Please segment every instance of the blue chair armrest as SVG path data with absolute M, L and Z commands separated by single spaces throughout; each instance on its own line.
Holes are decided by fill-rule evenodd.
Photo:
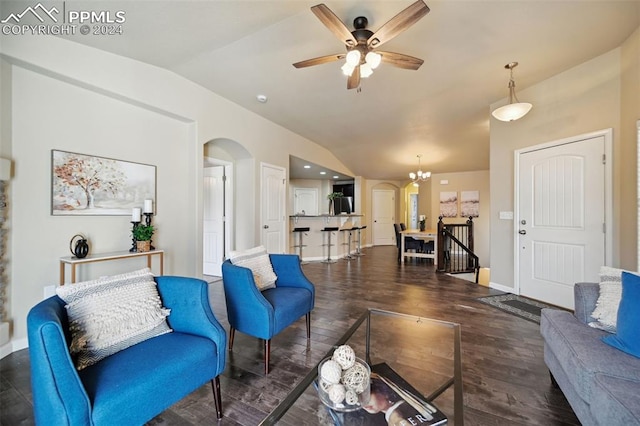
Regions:
M 263 339 L 270 339 L 273 334 L 272 326 L 274 322 L 274 310 L 272 306 L 264 297 L 255 284 L 252 271 L 247 268 L 232 264 L 228 259 L 222 265 L 223 282 L 229 323 L 235 329 L 246 334 Z
M 68 328 L 68 321 L 64 302 L 57 296 L 53 296 L 39 303 L 30 310 L 27 318 L 31 376 L 35 419 L 37 424 L 73 425 L 80 424 L 91 424 L 91 405 L 87 394 L 81 381 L 69 352 L 68 343 L 70 338 L 65 332 Z
M 224 370 L 226 353 L 226 333 L 211 310 L 208 294 L 208 284 L 203 280 L 192 278 L 173 276 L 160 276 L 155 278 L 164 306 L 172 310 L 167 320 L 174 331 L 196 335 L 209 338 L 215 343 L 218 349 L 217 357 L 219 373 Z

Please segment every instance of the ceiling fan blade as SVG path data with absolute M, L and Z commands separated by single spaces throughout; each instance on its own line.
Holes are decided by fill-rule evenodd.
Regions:
M 382 56 L 381 61 L 400 68 L 412 70 L 417 70 L 424 62 L 422 59 L 416 58 L 408 55 L 391 52 L 376 51 Z
M 372 35 L 367 42 L 368 46 L 373 47 L 378 47 L 392 39 L 407 29 L 428 13 L 430 10 L 423 0 L 418 0 L 395 16 L 381 27 L 381 28 Z
M 359 87 L 360 83 L 360 66 L 356 66 L 354 69 L 353 73 L 348 77 L 347 84 L 347 89 L 355 89 Z
M 346 54 L 332 54 L 334 55 L 329 55 L 301 61 L 293 64 L 294 68 L 302 68 L 312 66 L 319 65 L 340 60 L 345 58 Z
M 349 30 L 341 20 L 324 4 L 319 4 L 310 8 L 311 10 L 326 27 L 339 39 L 347 46 L 355 46 L 357 42 Z

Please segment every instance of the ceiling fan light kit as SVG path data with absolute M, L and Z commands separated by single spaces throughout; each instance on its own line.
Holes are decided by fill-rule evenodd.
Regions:
M 517 120 L 525 116 L 530 111 L 532 107 L 531 103 L 520 102 L 517 98 L 515 91 L 515 82 L 513 78 L 513 68 L 517 67 L 519 62 L 512 62 L 504 66 L 505 68 L 510 70 L 510 79 L 508 87 L 509 89 L 509 103 L 493 111 L 492 114 L 497 120 L 508 122 Z
M 346 54 L 335 54 L 301 61 L 293 64 L 297 69 L 345 59 L 345 63 L 341 68 L 344 75 L 348 76 L 347 83 L 347 89 L 359 88 L 361 78 L 366 78 L 372 75 L 374 70 L 383 62 L 404 69 L 417 70 L 424 61 L 411 56 L 392 52 L 375 52 L 374 49 L 391 40 L 415 23 L 430 11 L 428 7 L 423 0 L 418 0 L 392 18 L 374 33 L 366 28 L 368 21 L 366 17 L 360 16 L 354 19 L 354 31 L 349 31 L 342 21 L 325 5 L 321 4 L 311 7 L 312 11 L 321 22 L 344 44 L 347 50 Z

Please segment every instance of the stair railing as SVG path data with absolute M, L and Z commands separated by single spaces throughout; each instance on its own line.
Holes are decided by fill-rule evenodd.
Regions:
M 474 244 L 473 221 L 472 216 L 463 224 L 444 224 L 440 215 L 438 225 L 438 244 L 437 257 L 438 255 L 437 269 L 439 272 L 456 273 L 464 273 L 473 272 L 475 275 L 475 282 L 478 283 L 480 265 L 478 256 L 473 252 Z

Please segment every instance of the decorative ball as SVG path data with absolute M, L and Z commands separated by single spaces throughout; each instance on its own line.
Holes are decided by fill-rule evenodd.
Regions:
M 328 394 L 330 386 L 332 385 L 321 378 L 320 378 L 319 382 L 318 380 L 321 389 L 326 393 Z
M 345 371 L 342 377 L 342 382 L 345 386 L 354 390 L 358 394 L 363 392 L 365 388 L 369 383 L 369 375 L 366 368 L 360 363 L 355 363 L 352 367 Z
M 334 351 L 332 359 L 338 363 L 345 370 L 352 367 L 355 363 L 355 353 L 353 349 L 348 345 L 342 345 Z
M 341 403 L 345 398 L 346 392 L 345 387 L 341 384 L 337 383 L 339 384 L 332 384 L 329 389 L 328 394 L 329 397 L 332 402 L 336 404 Z
M 342 373 L 342 369 L 338 363 L 332 360 L 328 360 L 322 365 L 320 373 L 321 378 L 325 381 L 330 384 L 334 384 L 339 383 Z
M 350 405 L 354 405 L 358 403 L 358 398 L 357 394 L 353 389 L 347 388 L 345 395 L 345 402 Z

